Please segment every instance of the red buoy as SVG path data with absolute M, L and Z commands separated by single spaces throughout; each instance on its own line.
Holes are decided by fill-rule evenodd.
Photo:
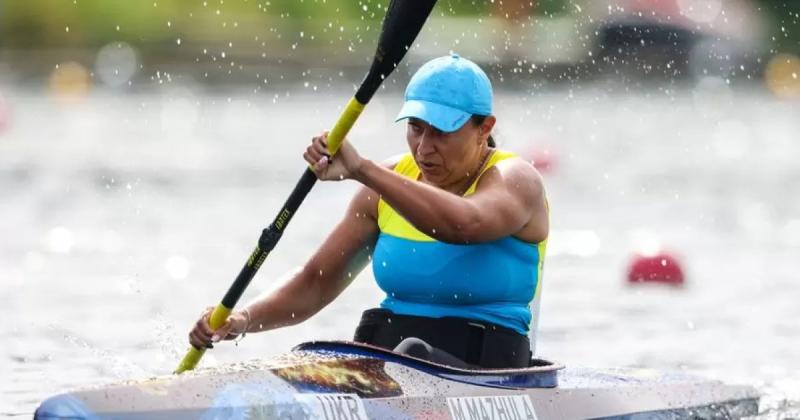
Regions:
M 660 283 L 678 286 L 684 284 L 684 274 L 680 262 L 672 255 L 665 252 L 661 252 L 651 256 L 635 255 L 629 267 L 627 279 L 629 283 Z
M 542 149 L 536 148 L 528 151 L 525 156 L 541 174 L 547 174 L 552 173 L 557 165 L 557 156 L 551 149 Z
M 543 149 L 533 153 L 532 160 L 534 166 L 540 173 L 547 174 L 553 172 L 556 166 L 556 156 L 551 151 L 547 149 Z

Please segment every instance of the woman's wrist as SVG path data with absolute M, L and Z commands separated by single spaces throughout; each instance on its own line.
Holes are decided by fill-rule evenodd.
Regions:
M 359 158 L 359 161 L 351 171 L 351 179 L 355 180 L 362 184 L 366 185 L 367 178 L 369 167 L 373 165 L 373 162 L 368 159 L 364 158 Z
M 245 320 L 245 324 L 243 329 L 241 332 L 241 336 L 243 337 L 248 333 L 250 328 L 252 324 L 252 315 L 248 307 L 244 307 L 243 309 L 239 311 L 242 316 L 243 316 Z

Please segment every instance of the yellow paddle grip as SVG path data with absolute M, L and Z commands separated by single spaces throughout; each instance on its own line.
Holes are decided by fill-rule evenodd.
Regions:
M 354 96 L 350 100 L 332 129 L 329 133 L 327 139 L 327 147 L 331 157 L 337 153 L 343 142 L 345 137 L 365 107 L 365 104 L 361 104 Z
M 178 374 L 194 369 L 204 354 L 206 349 L 198 349 L 192 346 L 181 361 L 174 373 Z M 219 303 L 212 312 L 209 320 L 209 324 L 212 329 L 216 330 L 226 323 L 228 316 L 232 313 L 232 308 L 228 308 Z

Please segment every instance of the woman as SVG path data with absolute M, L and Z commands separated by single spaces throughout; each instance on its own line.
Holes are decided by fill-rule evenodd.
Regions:
M 354 147 L 346 141 L 332 160 L 327 155 L 326 134 L 315 137 L 303 156 L 321 180 L 352 179 L 362 184 L 341 221 L 303 267 L 290 274 L 282 286 L 232 314 L 225 325 L 215 332 L 207 325 L 208 312 L 196 323 L 189 340 L 197 348 L 247 332 L 263 331 L 303 322 L 336 298 L 371 259 L 376 280 L 387 295 L 378 309 L 366 310 L 356 331 L 355 340 L 461 367 L 503 368 L 528 366 L 530 344 L 527 337 L 532 319 L 531 305 L 539 288 L 544 249 L 548 232 L 548 212 L 541 177 L 530 164 L 512 154 L 496 149 L 490 133 L 497 119 L 492 115 L 492 89 L 488 77 L 477 65 L 456 55 L 434 59 L 422 66 L 412 78 L 405 92 L 405 103 L 396 120 L 407 120 L 407 137 L 410 153 L 383 165 L 360 156 Z

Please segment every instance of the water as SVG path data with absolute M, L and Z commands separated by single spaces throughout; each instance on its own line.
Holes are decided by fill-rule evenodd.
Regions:
M 723 85 L 711 83 L 689 91 L 609 94 L 601 87 L 530 94 L 526 89 L 498 92 L 499 144 L 526 153 L 533 147 L 550 149 L 558 158 L 555 171 L 545 177 L 552 210 L 552 235 L 545 273 L 539 353 L 569 365 L 649 367 L 690 371 L 727 381 L 754 384 L 764 393 L 765 418 L 797 416 L 800 394 L 798 275 L 800 246 L 800 178 L 797 103 L 777 101 L 759 92 L 731 92 Z M 9 127 L 0 136 L 0 273 L 3 287 L 0 302 L 7 315 L 0 334 L 0 414 L 28 416 L 44 397 L 71 388 L 171 372 L 185 350 L 188 329 L 204 307 L 218 301 L 305 167 L 300 156 L 309 138 L 333 122 L 350 92 L 325 91 L 312 95 L 294 91 L 276 97 L 239 92 L 226 97 L 173 87 L 161 92 L 126 95 L 96 92 L 78 104 L 62 105 L 35 91 L 5 92 L 14 113 Z M 237 345 L 227 343 L 206 354 L 204 364 L 226 363 L 279 353 L 304 340 L 349 338 L 362 310 L 377 304 L 382 296 L 366 270 L 341 297 L 313 319 L 297 327 L 248 337 Z M 353 182 L 318 184 L 247 292 L 245 300 L 274 286 L 281 274 L 301 264 L 342 213 L 355 186 Z M 399 106 L 400 92 L 383 90 L 369 106 L 350 136 L 362 155 L 379 160 L 404 151 L 403 126 L 390 123 Z M 685 264 L 689 284 L 683 289 L 625 286 L 623 273 L 634 250 L 657 242 L 674 251 Z

